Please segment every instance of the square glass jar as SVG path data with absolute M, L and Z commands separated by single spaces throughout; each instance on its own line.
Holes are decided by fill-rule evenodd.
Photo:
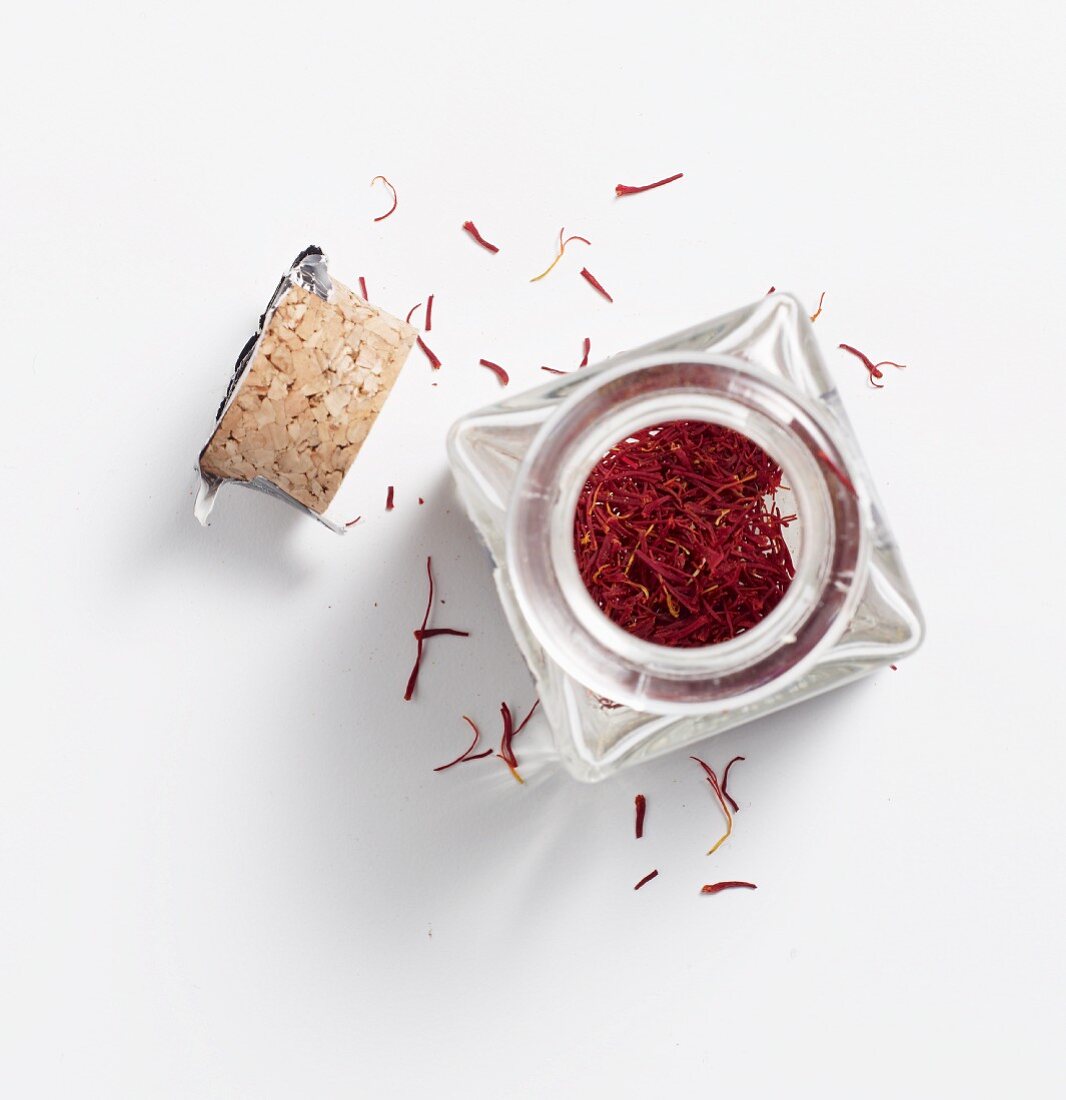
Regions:
M 496 585 L 511 628 L 532 673 L 562 761 L 576 778 L 600 780 L 624 766 L 662 754 L 849 682 L 914 650 L 922 638 L 923 620 L 875 488 L 802 306 L 789 294 L 774 293 L 746 307 L 466 415 L 450 429 L 449 458 L 463 502 L 494 559 Z M 610 447 L 634 431 L 677 418 L 723 424 L 751 438 L 781 465 L 800 521 L 789 537 L 797 572 L 779 605 L 752 629 L 718 645 L 675 649 L 642 641 L 615 625 L 594 602 L 581 579 L 573 549 L 574 509 L 589 472 Z

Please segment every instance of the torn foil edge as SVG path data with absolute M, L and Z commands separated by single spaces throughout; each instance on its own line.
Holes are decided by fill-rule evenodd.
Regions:
M 203 455 L 220 421 L 239 390 L 241 380 L 257 352 L 265 331 L 275 311 L 293 286 L 298 286 L 326 301 L 330 300 L 334 288 L 328 270 L 328 258 L 320 247 L 312 245 L 301 251 L 281 279 L 259 321 L 258 328 L 245 344 L 238 357 L 225 394 L 217 410 L 213 428 L 198 457 L 199 485 L 194 505 L 194 515 L 201 525 L 206 526 L 220 487 L 227 482 L 258 490 L 283 501 L 310 516 L 335 533 L 346 534 L 346 528 L 317 513 L 262 476 L 246 481 L 228 478 L 219 478 L 204 471 L 201 464 Z

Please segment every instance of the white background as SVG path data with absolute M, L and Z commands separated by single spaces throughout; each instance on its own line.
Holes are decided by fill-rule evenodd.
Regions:
M 1061 5 L 829 4 L 342 4 L 22 6 L 5 17 L 2 90 L 4 711 L 0 781 L 0 1087 L 11 1097 L 987 1096 L 1062 1096 L 1063 895 L 1062 541 L 1064 28 Z M 595 360 L 757 298 L 772 283 L 827 306 L 816 327 L 878 482 L 930 625 L 926 646 L 900 668 L 703 745 L 713 764 L 744 753 L 730 783 L 742 806 L 733 840 L 707 860 L 720 820 L 698 771 L 681 753 L 588 788 L 553 767 L 542 727 L 516 741 L 528 783 L 520 788 L 494 759 L 433 774 L 466 744 L 465 712 L 495 741 L 501 698 L 524 711 L 534 691 L 490 589 L 488 562 L 452 491 L 442 445 L 450 421 L 502 392 L 477 358 L 505 363 L 515 391 L 544 381 L 539 365 L 575 366 L 586 334 Z M 343 540 L 262 495 L 225 489 L 208 530 L 192 520 L 193 469 L 234 358 L 290 259 L 309 242 L 327 249 L 335 275 L 398 314 L 434 290 L 439 376 L 415 352 L 344 489 L 339 518 L 365 517 Z M 432 642 L 415 702 L 401 701 L 432 552 L 444 601 L 434 621 L 472 629 L 472 639 Z M 876 393 L 837 342 L 911 364 Z M 537 285 L 560 225 L 591 238 Z M 678 172 L 681 183 L 616 203 L 612 188 Z M 700 884 L 722 878 L 751 878 L 759 891 L 699 897 Z M 387 198 L 368 181 L 383 171 L 400 189 L 399 212 L 376 225 Z M 502 248 L 492 258 L 460 232 L 468 217 Z M 647 837 L 631 839 L 636 791 L 649 797 Z M 584 263 L 615 293 L 608 306 L 577 277 Z M 631 885 L 655 866 L 661 876 L 635 895 Z

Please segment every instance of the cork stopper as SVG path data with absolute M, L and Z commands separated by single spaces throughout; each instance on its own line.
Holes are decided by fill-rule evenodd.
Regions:
M 278 297 L 235 395 L 226 408 L 200 458 L 201 472 L 208 478 L 248 482 L 261 477 L 319 516 L 327 509 L 377 417 L 417 336 L 414 328 L 364 301 L 335 279 L 326 300 L 295 282 Z

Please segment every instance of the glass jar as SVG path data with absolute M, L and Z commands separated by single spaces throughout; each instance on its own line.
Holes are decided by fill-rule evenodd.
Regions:
M 575 777 L 591 781 L 849 682 L 916 649 L 923 633 L 921 614 L 875 489 L 803 308 L 793 296 L 777 292 L 747 307 L 464 416 L 449 434 L 449 456 L 462 499 L 494 558 L 496 584 L 506 615 L 532 673 L 561 758 Z M 614 624 L 595 603 L 581 579 L 574 551 L 574 509 L 589 472 L 612 446 L 639 429 L 679 418 L 720 423 L 749 437 L 778 462 L 794 501 L 787 509 L 800 517 L 787 534 L 796 574 L 777 607 L 753 628 L 721 644 L 690 648 L 666 647 L 643 641 Z

